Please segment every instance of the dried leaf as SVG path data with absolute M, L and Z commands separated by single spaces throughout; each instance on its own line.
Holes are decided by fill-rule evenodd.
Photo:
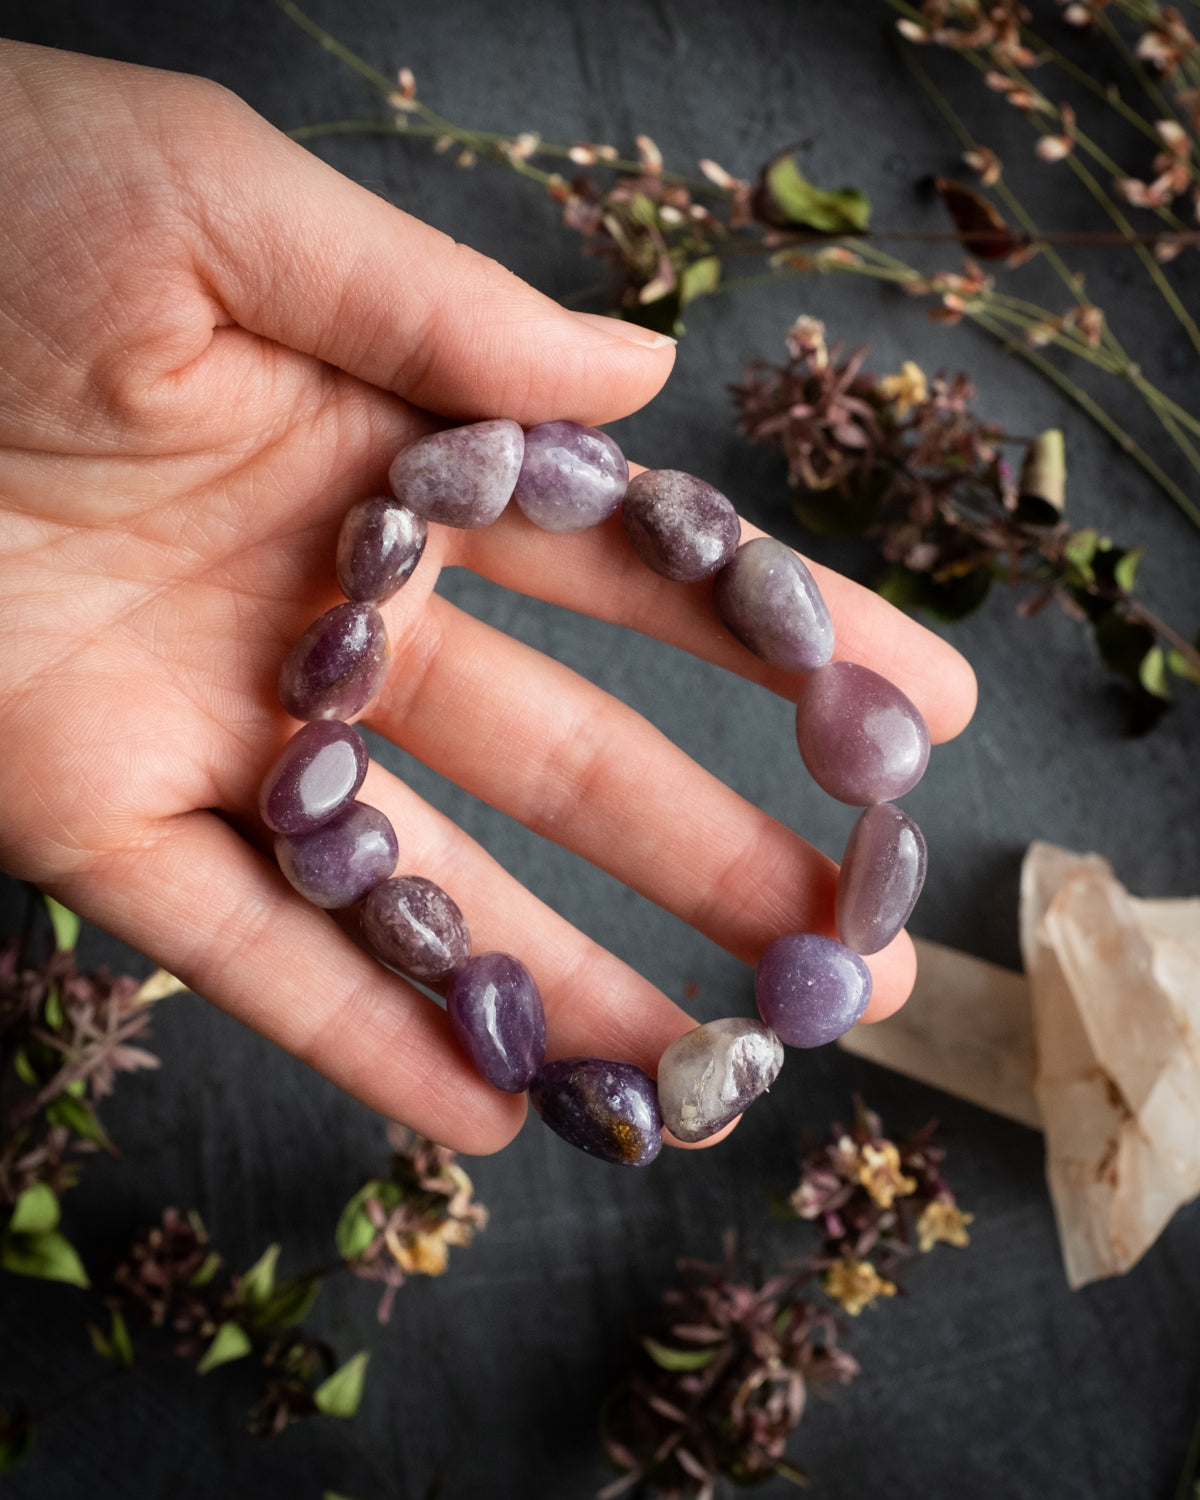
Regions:
M 982 259 L 1004 259 L 1025 245 L 1025 238 L 1012 229 L 996 207 L 979 193 L 951 179 L 938 177 L 935 184 L 963 246 Z

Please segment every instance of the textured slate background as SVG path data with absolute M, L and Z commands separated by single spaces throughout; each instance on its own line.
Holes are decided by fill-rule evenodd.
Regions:
M 375 1350 L 366 1400 L 354 1424 L 311 1421 L 264 1450 L 243 1432 L 252 1383 L 238 1365 L 203 1379 L 166 1366 L 101 1391 L 46 1425 L 35 1460 L 0 1486 L 16 1500 L 318 1496 L 326 1486 L 366 1500 L 418 1500 L 440 1476 L 444 1498 L 581 1500 L 609 1478 L 594 1432 L 597 1402 L 625 1367 L 635 1316 L 654 1307 L 679 1254 L 716 1258 L 726 1225 L 765 1266 L 796 1249 L 805 1231 L 768 1220 L 765 1195 L 791 1185 L 799 1128 L 823 1126 L 861 1088 L 898 1131 L 942 1117 L 954 1184 L 976 1219 L 969 1253 L 945 1250 L 912 1271 L 910 1295 L 852 1323 L 846 1341 L 865 1373 L 807 1415 L 793 1447 L 826 1500 L 972 1495 L 977 1500 L 1154 1500 L 1171 1495 L 1200 1401 L 1200 1212 L 1186 1209 L 1130 1275 L 1071 1295 L 1061 1273 L 1037 1135 L 830 1050 L 792 1059 L 774 1091 L 717 1154 L 667 1153 L 651 1173 L 618 1173 L 576 1155 L 533 1122 L 502 1156 L 469 1163 L 493 1224 L 442 1281 L 409 1284 L 386 1330 L 375 1325 L 373 1289 L 346 1281 L 324 1292 L 313 1322 L 344 1352 Z M 464 124 L 621 144 L 646 130 L 681 168 L 706 154 L 747 175 L 776 147 L 800 141 L 813 178 L 868 189 L 880 224 L 942 227 L 917 179 L 956 167 L 953 143 L 899 66 L 883 6 L 804 0 L 733 7 L 716 0 L 528 0 L 523 4 L 312 0 L 312 14 L 379 67 L 412 66 L 427 101 Z M 907 801 L 929 837 L 932 871 L 913 931 L 1016 966 L 1015 887 L 1022 849 L 1034 836 L 1104 853 L 1136 894 L 1200 893 L 1196 696 L 1142 742 L 1124 738 L 1122 709 L 1078 627 L 1055 612 L 1018 623 L 1005 596 L 953 633 L 982 677 L 979 715 Z M 99 1274 L 131 1232 L 170 1203 L 198 1207 L 235 1266 L 282 1239 L 285 1274 L 328 1259 L 338 1208 L 386 1155 L 381 1122 L 300 1066 L 190 996 L 165 1004 L 154 1022 L 163 1071 L 126 1081 L 104 1113 L 123 1160 L 96 1162 L 67 1202 L 65 1226 Z M 804 538 L 789 518 L 778 464 L 736 437 L 724 388 L 750 354 L 779 355 L 783 328 L 802 310 L 825 317 L 832 336 L 873 345 L 873 367 L 970 368 L 985 412 L 1019 433 L 1058 423 L 1068 432 L 1072 518 L 1149 547 L 1143 580 L 1162 614 L 1190 632 L 1198 621 L 1200 538 L 1069 406 L 973 331 L 933 326 L 920 307 L 883 287 L 830 277 L 749 290 L 692 307 L 675 377 L 653 407 L 614 430 L 640 462 L 691 469 L 723 487 L 747 515 L 822 559 L 866 575 L 867 555 Z M 644 712 L 716 774 L 836 856 L 853 817 L 798 776 L 787 706 L 666 648 L 455 576 L 445 585 L 459 602 L 577 668 Z M 265 3 L 8 0 L 0 29 L 22 39 L 208 75 L 230 86 L 282 128 L 376 109 L 369 91 Z M 540 894 L 682 1001 L 702 1019 L 752 1006 L 750 972 L 675 920 L 392 751 L 376 750 Z M 343 138 L 316 146 L 339 169 L 565 298 L 599 280 L 538 190 L 488 165 L 463 173 L 419 143 Z M 101 1369 L 82 1335 L 85 1295 L 0 1275 L 0 1402 L 20 1392 L 40 1407 Z M 1198 362 L 1131 262 L 1092 254 L 1088 288 L 1139 341 L 1147 369 L 1181 399 L 1195 398 Z M 948 91 L 1001 154 L 1028 150 L 1019 120 L 945 59 L 932 59 Z M 1058 173 L 1038 168 L 1034 210 L 1064 229 L 1091 222 Z M 98 932 L 86 933 L 84 957 L 132 968 L 140 961 Z M 1177 265 L 1178 285 L 1197 304 L 1196 256 Z M 13 932 L 22 897 L 10 884 L 3 889 Z M 1037 295 L 1041 271 L 1023 272 L 1025 295 Z

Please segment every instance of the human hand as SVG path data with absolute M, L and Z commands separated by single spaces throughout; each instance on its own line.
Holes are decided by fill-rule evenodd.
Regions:
M 0 862 L 166 966 L 202 995 L 294 1053 L 373 1108 L 468 1153 L 496 1150 L 520 1128 L 525 1103 L 485 1086 L 458 1051 L 443 1013 L 292 891 L 274 865 L 254 808 L 260 779 L 293 729 L 274 697 L 278 665 L 309 622 L 337 601 L 330 565 L 338 524 L 354 499 L 385 491 L 392 456 L 439 417 L 605 422 L 645 404 L 670 373 L 670 346 L 631 326 L 567 313 L 497 266 L 349 183 L 210 82 L 12 44 L 0 47 L 0 315 L 7 326 L 0 390 L 0 686 L 6 749 L 0 761 Z M 441 566 L 466 566 L 514 589 L 655 635 L 794 698 L 798 680 L 763 666 L 715 624 L 705 588 L 667 585 L 635 560 L 618 521 L 572 536 L 538 532 L 512 507 L 485 533 L 433 528 L 421 566 L 384 611 L 395 654 L 390 680 L 364 722 L 475 794 L 601 866 L 750 963 L 784 931 L 831 931 L 835 868 L 826 858 L 710 776 L 637 715 L 567 669 L 463 613 L 433 592 Z M 464 907 L 476 949 L 512 950 L 532 968 L 545 1000 L 551 1057 L 584 1052 L 648 1068 L 690 1022 L 663 994 L 532 896 L 465 835 L 378 764 L 361 792 L 401 833 L 401 870 L 434 878 Z M 973 676 L 958 654 L 870 593 L 814 567 L 838 629 L 838 657 L 864 661 L 896 682 L 923 711 L 936 741 L 958 732 L 974 706 Z M 871 959 L 876 1019 L 904 1000 L 915 966 L 904 934 Z

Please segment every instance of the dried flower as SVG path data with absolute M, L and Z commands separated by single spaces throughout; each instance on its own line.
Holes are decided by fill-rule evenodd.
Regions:
M 836 1262 L 823 1273 L 822 1285 L 827 1294 L 851 1316 L 858 1316 L 865 1307 L 873 1305 L 880 1296 L 891 1297 L 897 1293 L 897 1285 L 878 1274 L 871 1262 L 850 1257 Z
M 665 1500 L 711 1496 L 719 1475 L 741 1484 L 756 1484 L 776 1475 L 802 1480 L 802 1473 L 785 1456 L 788 1439 L 803 1414 L 809 1382 L 848 1381 L 858 1372 L 857 1363 L 839 1347 L 831 1314 L 799 1294 L 805 1275 L 778 1275 L 757 1288 L 737 1278 L 732 1237 L 727 1237 L 725 1262 L 721 1266 L 681 1260 L 680 1286 L 664 1296 L 671 1324 L 663 1337 L 643 1339 L 645 1367 L 615 1394 L 606 1407 L 605 1449 L 624 1476 L 601 1492 L 609 1500 L 637 1486 L 650 1487 Z
M 900 374 L 880 378 L 876 390 L 885 400 L 894 403 L 894 416 L 902 421 L 915 406 L 928 400 L 928 385 L 924 373 L 914 361 L 907 360 L 902 363 Z
M 920 1251 L 929 1252 L 935 1243 L 942 1242 L 961 1248 L 970 1244 L 966 1226 L 974 1221 L 974 1215 L 962 1211 L 951 1201 L 936 1199 L 929 1201 L 922 1211 L 916 1225 Z
M 982 181 L 985 186 L 992 186 L 999 180 L 1002 172 L 1002 164 L 996 153 L 989 147 L 982 146 L 966 151 L 963 156 L 963 161 L 980 175 Z

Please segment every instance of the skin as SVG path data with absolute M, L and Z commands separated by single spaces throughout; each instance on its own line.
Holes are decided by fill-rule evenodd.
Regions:
M 437 419 L 612 420 L 650 401 L 672 369 L 672 345 L 627 325 L 566 312 L 502 269 L 340 177 L 219 87 L 204 81 L 3 42 L 0 56 L 0 581 L 1 863 L 164 965 L 200 994 L 287 1049 L 371 1107 L 468 1153 L 498 1150 L 520 1129 L 525 1101 L 490 1090 L 468 1067 L 436 1005 L 369 959 L 333 918 L 305 904 L 280 877 L 254 810 L 259 780 L 295 727 L 276 703 L 275 675 L 290 645 L 317 614 L 338 602 L 331 565 L 339 522 L 353 500 L 385 490 L 388 461 Z M 536 597 L 585 611 L 659 637 L 794 699 L 799 679 L 767 669 L 715 624 L 704 587 L 668 586 L 637 563 L 616 521 L 581 535 L 537 532 L 513 507 L 485 534 L 434 529 L 418 572 L 384 611 L 396 658 L 388 685 L 364 721 L 482 798 L 610 871 L 750 963 L 784 931 L 832 931 L 834 865 L 690 761 L 652 726 L 581 678 L 432 594 L 440 567 L 461 565 Z M 546 1003 L 551 1057 L 588 1052 L 648 1068 L 691 1021 L 662 994 L 528 893 L 465 834 L 376 764 L 361 794 L 403 828 L 407 864 L 450 890 L 469 917 L 476 950 L 511 950 L 531 959 Z M 904 688 L 942 741 L 962 729 L 975 704 L 972 671 L 953 650 L 870 593 L 815 567 L 838 628 L 839 656 L 872 666 Z M 913 951 L 905 934 L 872 959 L 875 1019 L 902 1004 L 914 977 Z

